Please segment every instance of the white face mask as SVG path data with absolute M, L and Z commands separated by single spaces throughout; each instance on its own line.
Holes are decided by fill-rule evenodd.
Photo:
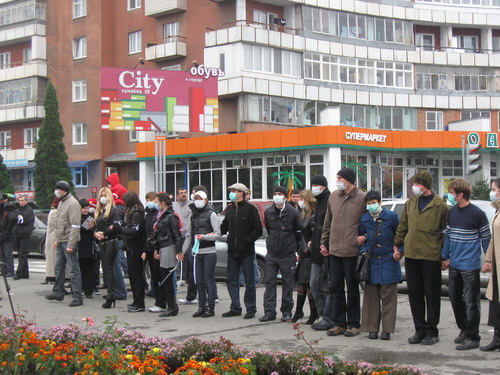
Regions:
M 91 213 L 91 214 L 95 212 L 95 208 L 94 207 L 90 207 L 89 209 L 89 213 Z
M 320 186 L 313 186 L 311 189 L 313 195 L 315 196 L 319 195 L 322 191 Z
M 423 193 L 423 192 L 420 188 L 416 186 L 412 186 L 412 190 L 413 194 L 417 196 L 421 196 Z
M 54 192 L 54 193 L 57 198 L 61 198 L 62 195 L 59 190 L 56 189 Z
M 298 205 L 302 210 L 306 205 L 304 201 L 298 201 Z
M 102 205 L 106 205 L 108 202 L 108 198 L 106 197 L 100 197 L 100 202 Z
M 489 196 L 491 201 L 494 203 L 498 201 L 500 199 L 496 197 L 496 192 L 492 191 L 491 190 Z
M 285 197 L 281 195 L 274 195 L 273 198 L 274 203 L 277 205 L 282 205 L 284 203 L 285 199 Z
M 191 194 L 190 196 L 190 200 L 192 201 L 196 200 L 194 198 L 194 194 Z
M 336 183 L 337 189 L 342 191 L 346 189 L 348 187 L 342 182 L 338 182 Z
M 200 209 L 204 207 L 205 207 L 206 204 L 204 200 L 195 200 L 194 203 L 196 207 L 196 208 Z

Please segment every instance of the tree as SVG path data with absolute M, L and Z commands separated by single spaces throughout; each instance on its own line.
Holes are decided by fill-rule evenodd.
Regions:
M 289 169 L 283 169 L 279 171 L 272 173 L 272 177 L 277 177 L 276 185 L 278 186 L 282 183 L 287 187 L 289 195 L 291 194 L 291 189 L 298 188 L 303 185 L 299 178 L 304 176 L 304 172 L 297 171 L 293 168 Z
M 40 208 L 49 208 L 54 198 L 54 194 L 55 184 L 60 180 L 64 180 L 68 182 L 73 190 L 71 174 L 70 169 L 67 162 L 68 158 L 63 141 L 64 133 L 59 117 L 57 93 L 53 85 L 49 81 L 44 101 L 45 116 L 40 129 L 37 144 L 37 148 L 34 160 L 36 164 L 35 169 L 35 177 L 34 181 L 35 189 L 35 198 L 37 203 Z
M 14 187 L 6 166 L 3 162 L 3 158 L 1 154 L 0 156 L 0 192 L 3 193 L 14 193 Z
M 486 178 L 479 178 L 474 181 L 474 182 L 472 186 L 472 190 L 471 199 L 484 200 L 489 200 L 489 194 L 491 190 L 491 185 Z

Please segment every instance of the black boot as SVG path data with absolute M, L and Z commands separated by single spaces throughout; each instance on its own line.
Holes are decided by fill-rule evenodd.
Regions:
M 173 305 L 172 307 L 172 305 L 168 307 L 168 309 L 160 314 L 159 316 L 162 317 L 176 316 L 178 313 L 179 309 L 177 304 Z
M 112 308 L 110 307 L 115 307 L 115 299 L 106 299 L 106 301 L 102 306 L 102 308 L 107 309 Z
M 481 347 L 480 348 L 481 351 L 491 351 L 500 350 L 500 328 L 494 328 L 494 335 L 493 339 L 491 343 L 485 346 Z
M 300 319 L 300 320 L 304 317 L 303 308 L 305 302 L 306 296 L 307 295 L 302 294 L 298 294 L 297 296 L 297 300 L 296 309 L 294 314 L 291 320 L 291 322 L 295 323 L 296 322 Z
M 313 324 L 319 317 L 319 316 L 312 293 L 310 295 L 308 292 L 308 296 L 310 308 L 310 315 L 308 319 L 305 324 Z
M 205 312 L 205 307 L 199 307 L 198 311 L 193 314 L 192 316 L 196 318 L 199 317 L 201 317 Z
M 215 315 L 214 308 L 215 307 L 208 307 L 204 310 L 206 311 L 201 315 L 202 318 L 213 317 Z

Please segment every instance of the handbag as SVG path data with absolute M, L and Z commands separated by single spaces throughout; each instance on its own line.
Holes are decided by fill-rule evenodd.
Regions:
M 325 257 L 323 262 L 321 274 L 320 274 L 318 282 L 318 286 L 319 292 L 324 293 L 330 293 L 330 282 L 329 257 Z
M 157 231 L 153 231 L 149 236 L 147 239 L 147 243 L 149 246 L 151 248 L 156 251 L 159 250 L 159 243 L 157 233 Z
M 370 261 L 371 253 L 376 243 L 377 236 L 383 220 L 379 218 L 377 220 L 378 225 L 377 226 L 371 246 L 369 251 L 363 253 L 358 255 L 357 257 L 355 271 L 355 276 L 358 281 L 369 281 L 370 277 Z

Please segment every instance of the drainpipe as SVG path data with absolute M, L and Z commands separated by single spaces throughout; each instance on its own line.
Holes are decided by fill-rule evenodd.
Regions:
M 190 187 L 188 187 L 188 174 L 189 172 L 188 163 L 183 160 L 179 158 L 177 158 L 178 161 L 184 165 L 184 186 L 187 190 L 189 194 L 190 190 Z

